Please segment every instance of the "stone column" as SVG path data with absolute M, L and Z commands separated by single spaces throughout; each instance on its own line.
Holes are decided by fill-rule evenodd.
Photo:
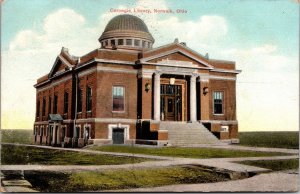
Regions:
M 196 75 L 192 75 L 190 78 L 190 120 L 191 122 L 195 122 L 197 120 L 196 116 L 197 118 L 196 107 Z
M 160 77 L 161 73 L 160 72 L 156 72 L 154 75 L 154 105 L 153 103 L 154 107 L 154 119 L 155 121 L 159 121 L 160 119 Z
M 55 145 L 56 139 L 56 124 L 54 122 L 53 126 L 53 129 L 52 134 L 53 132 L 52 144 Z

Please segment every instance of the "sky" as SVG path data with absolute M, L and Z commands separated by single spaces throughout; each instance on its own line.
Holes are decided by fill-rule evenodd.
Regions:
M 132 10 L 131 14 L 138 16 L 144 20 L 155 40 L 155 47 L 170 43 L 176 38 L 181 42 L 186 42 L 187 46 L 203 55 L 209 53 L 209 58 L 235 61 L 237 69 L 242 70 L 237 79 L 237 117 L 239 124 L 239 131 L 299 131 L 299 1 L 295 0 L 155 0 L 32 0 L 3 0 L 1 7 L 2 11 L 1 30 L 1 129 L 32 129 L 35 115 L 35 98 L 36 92 L 33 86 L 38 78 L 50 72 L 53 64 L 62 47 L 67 47 L 72 55 L 81 56 L 95 49 L 100 47 L 98 40 L 106 25 L 111 18 L 122 13 L 111 11 L 116 9 L 123 10 Z M 154 13 L 154 9 L 163 10 L 171 9 L 174 13 Z M 153 13 L 134 13 L 133 9 L 149 10 Z M 176 12 L 181 9 L 181 13 Z

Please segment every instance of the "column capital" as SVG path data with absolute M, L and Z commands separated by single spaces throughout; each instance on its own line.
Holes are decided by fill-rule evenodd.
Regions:
M 198 74 L 191 74 L 190 77 L 190 81 L 192 82 L 196 82 L 196 78 L 198 77 Z
M 159 74 L 159 76 L 163 74 L 164 73 L 160 71 L 156 71 L 155 70 L 154 75 L 158 76 Z
M 200 74 L 199 80 L 197 81 L 202 82 L 209 82 L 209 74 Z
M 144 70 L 139 70 L 138 73 L 138 78 L 145 78 L 152 79 L 152 76 L 154 72 L 153 70 L 143 69 Z

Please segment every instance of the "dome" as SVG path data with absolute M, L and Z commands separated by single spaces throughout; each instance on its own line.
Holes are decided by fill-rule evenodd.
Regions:
M 134 49 L 136 50 L 153 48 L 152 47 L 154 40 L 146 25 L 143 20 L 137 17 L 132 15 L 125 14 L 123 15 L 119 15 L 111 19 L 106 26 L 106 27 L 99 39 L 99 41 L 101 44 L 102 48 L 113 48 Z
M 121 15 L 117 16 L 110 20 L 105 29 L 104 32 L 116 30 L 129 30 L 140 31 L 144 32 L 149 33 L 148 29 L 145 23 L 139 18 L 135 16 L 126 14 L 125 15 Z

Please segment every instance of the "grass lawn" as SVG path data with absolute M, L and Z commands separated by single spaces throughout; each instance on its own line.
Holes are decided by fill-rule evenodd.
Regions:
M 91 172 L 87 171 L 83 172 L 77 172 L 69 174 L 42 173 L 44 172 L 25 173 L 25 178 L 30 181 L 35 188 L 42 192 L 74 192 L 121 189 L 145 187 L 152 187 L 165 185 L 189 183 L 202 183 L 217 182 L 229 180 L 228 175 L 207 171 L 197 167 L 171 167 L 169 168 L 146 169 L 122 170 L 113 170 L 102 172 Z
M 12 130 L 4 129 L 6 130 L 1 130 L 1 142 L 10 143 L 15 143 L 28 144 L 32 144 L 32 139 L 33 131 L 31 130 Z
M 236 162 L 242 164 L 243 164 L 260 167 L 270 169 L 274 171 L 288 170 L 291 169 L 298 169 L 299 167 L 299 159 L 289 159 L 287 160 L 268 160 L 250 161 L 246 161 Z
M 196 158 L 215 158 L 238 157 L 253 157 L 266 156 L 270 156 L 289 155 L 284 153 L 258 152 L 251 151 L 235 150 L 224 149 L 210 148 L 186 148 L 172 147 L 152 148 L 146 147 L 124 146 L 111 145 L 107 146 L 95 146 L 88 148 L 90 149 L 103 151 L 127 153 L 138 154 L 156 155 L 163 156 L 177 157 Z
M 22 164 L 32 164 L 55 165 L 113 165 L 133 163 L 137 163 L 145 161 L 149 161 L 151 159 L 146 159 L 142 158 L 113 156 L 109 155 L 94 154 L 82 153 L 70 151 L 55 150 L 49 149 L 39 148 L 24 146 L 2 145 L 1 154 L 1 164 L 5 165 Z
M 240 145 L 250 146 L 265 147 L 286 148 L 298 149 L 299 147 L 299 132 L 295 131 L 295 132 L 288 131 L 290 132 L 239 132 Z

